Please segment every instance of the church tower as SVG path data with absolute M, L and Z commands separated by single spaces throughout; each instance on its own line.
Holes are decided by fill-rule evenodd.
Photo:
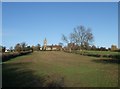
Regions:
M 44 44 L 44 50 L 46 50 L 47 45 L 47 41 L 45 37 Z

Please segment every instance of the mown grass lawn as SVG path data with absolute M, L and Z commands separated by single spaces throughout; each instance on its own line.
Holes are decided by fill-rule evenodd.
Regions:
M 89 50 L 91 51 L 84 50 L 83 52 L 93 54 L 97 54 L 106 55 L 110 54 L 108 55 L 118 55 L 119 54 L 120 56 L 120 53 L 118 52 L 113 52 L 115 51 L 111 52 L 113 51 L 93 51 Z
M 18 57 L 15 58 L 10 60 L 3 63 L 3 87 L 8 86 L 12 86 L 33 87 L 37 87 L 44 86 L 47 80 L 48 81 L 49 79 L 49 82 L 53 80 L 54 81 L 60 80 L 62 77 L 64 84 L 64 86 L 67 87 L 117 87 L 118 85 L 118 64 L 116 63 L 98 62 L 94 60 L 102 60 L 99 58 L 84 56 L 76 54 L 68 53 L 57 51 L 41 51 L 39 52 L 34 52 L 30 54 Z

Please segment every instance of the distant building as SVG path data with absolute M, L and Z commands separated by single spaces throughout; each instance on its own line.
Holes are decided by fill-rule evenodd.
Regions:
M 46 37 L 43 43 L 45 43 L 43 45 L 43 49 L 41 50 L 62 50 L 62 46 L 58 45 L 52 45 L 54 44 L 50 45 L 47 45 L 47 40 Z
M 111 45 L 111 51 L 119 50 L 118 49 L 116 45 Z
M 9 49 L 5 49 L 5 52 L 10 52 L 10 50 Z
M 47 41 L 45 37 L 43 48 L 43 50 L 46 50 L 47 48 Z

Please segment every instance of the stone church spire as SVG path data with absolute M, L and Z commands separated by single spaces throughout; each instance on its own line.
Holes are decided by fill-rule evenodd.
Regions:
M 47 43 L 47 39 L 45 37 L 44 44 L 44 50 L 46 50 Z

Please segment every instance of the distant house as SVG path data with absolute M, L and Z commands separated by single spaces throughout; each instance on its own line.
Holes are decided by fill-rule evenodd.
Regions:
M 52 45 L 52 50 L 62 50 L 62 46 L 58 45 Z
M 58 45 L 47 45 L 46 48 L 46 50 L 53 50 L 51 51 L 55 50 L 54 51 L 62 50 L 62 46 Z
M 8 49 L 6 49 L 5 52 L 10 52 L 10 50 Z
M 116 45 L 112 45 L 111 47 L 111 51 L 119 50 L 118 49 Z
M 51 47 L 53 46 L 47 45 L 45 49 L 46 50 L 51 50 L 52 48 Z
M 62 50 L 62 46 L 58 45 L 52 45 L 54 44 L 50 45 L 47 45 L 47 41 L 45 37 L 44 43 L 43 41 L 44 44 L 42 48 L 42 50 L 52 50 L 50 51 L 54 50 L 58 51 L 56 50 Z

